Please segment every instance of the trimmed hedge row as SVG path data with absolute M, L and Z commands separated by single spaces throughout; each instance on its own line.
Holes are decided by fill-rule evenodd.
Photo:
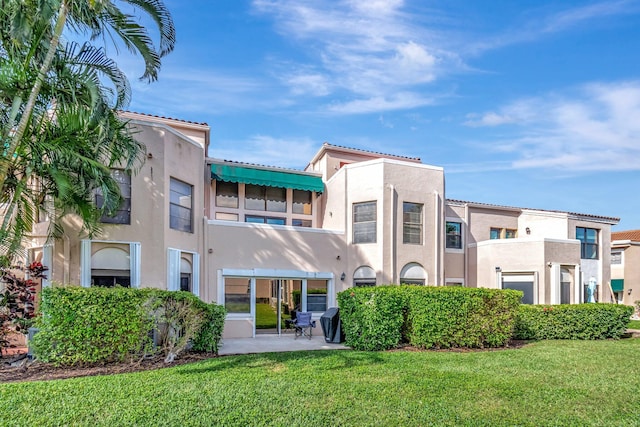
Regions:
M 225 308 L 214 304 L 207 304 L 188 292 L 173 292 L 154 289 L 105 288 L 83 288 L 70 286 L 43 289 L 41 294 L 40 315 L 36 325 L 39 329 L 32 344 L 36 357 L 43 361 L 67 365 L 141 359 L 145 356 L 156 353 L 161 350 L 153 348 L 153 333 L 166 319 L 166 307 L 177 307 L 192 318 L 198 318 L 197 329 L 192 339 L 193 349 L 198 351 L 217 352 L 225 316 Z M 172 334 L 179 338 L 181 325 L 172 325 Z
M 620 338 L 625 332 L 634 310 L 633 307 L 621 305 L 596 303 L 574 305 L 522 305 L 519 310 L 514 329 L 514 338 L 525 340 L 560 339 L 575 339 L 586 340 Z
M 346 344 L 357 350 L 384 350 L 406 343 L 422 348 L 479 347 L 494 347 L 506 345 L 511 337 L 514 322 L 522 293 L 518 291 L 473 288 L 406 286 L 393 285 L 367 288 L 354 288 L 338 293 L 338 302 L 343 328 L 346 338 Z

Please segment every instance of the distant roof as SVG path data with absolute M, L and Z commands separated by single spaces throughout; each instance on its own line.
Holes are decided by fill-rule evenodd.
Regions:
M 640 242 L 640 230 L 630 230 L 626 231 L 612 232 L 611 239 L 612 241 L 621 240 L 626 240 Z
M 533 208 L 517 207 L 477 202 L 467 201 L 452 199 L 446 199 L 446 201 L 451 203 L 466 204 L 504 209 L 523 210 L 533 210 L 545 212 L 562 213 L 575 216 L 586 217 L 602 220 L 610 222 L 617 223 L 620 221 L 620 218 L 614 217 L 595 215 L 564 211 Z M 613 232 L 612 237 L 613 239 Z
M 160 119 L 169 120 L 185 123 L 190 124 L 192 124 L 208 126 L 209 125 L 205 122 L 198 122 L 168 117 L 137 112 L 129 111 L 122 110 L 121 113 L 136 115 L 143 116 Z
M 422 163 L 420 157 L 411 157 L 399 155 L 384 153 L 362 149 L 343 146 L 331 144 L 327 142 L 324 142 L 321 147 L 311 160 L 310 164 L 316 162 L 322 152 L 328 149 L 333 149 L 341 151 L 345 151 L 355 153 L 359 153 L 392 159 L 405 160 Z

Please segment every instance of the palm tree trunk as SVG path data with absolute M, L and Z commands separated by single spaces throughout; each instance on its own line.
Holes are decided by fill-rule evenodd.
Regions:
M 6 179 L 10 163 L 25 132 L 45 78 L 50 69 L 55 53 L 58 47 L 61 35 L 65 26 L 69 10 L 67 0 L 63 0 L 60 5 L 58 16 L 48 51 L 42 64 L 35 82 L 20 120 L 15 131 L 14 135 L 8 138 L 9 145 L 5 151 L 5 158 L 0 163 L 0 189 L 4 188 L 4 183 Z

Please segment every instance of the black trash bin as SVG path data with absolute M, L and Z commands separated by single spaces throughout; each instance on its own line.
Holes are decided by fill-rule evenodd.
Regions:
M 342 332 L 341 323 L 339 316 L 339 308 L 335 307 L 331 307 L 320 317 L 320 323 L 325 337 L 325 341 L 329 343 L 340 343 L 344 342 L 344 333 Z

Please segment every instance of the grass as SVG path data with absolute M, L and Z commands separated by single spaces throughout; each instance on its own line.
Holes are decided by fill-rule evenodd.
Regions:
M 640 330 L 640 320 L 632 320 L 629 322 L 628 329 L 631 329 Z
M 634 363 L 640 351 L 640 338 L 616 341 L 552 341 L 535 343 L 520 349 L 480 352 L 375 352 L 331 351 L 259 354 L 218 358 L 173 368 L 129 374 L 42 382 L 0 385 L 0 425 L 24 426 L 71 425 L 111 426 L 116 425 L 266 425 L 345 426 L 356 425 L 397 426 L 455 425 L 530 426 L 559 425 L 593 426 L 604 425 L 637 425 L 640 418 L 640 377 Z

